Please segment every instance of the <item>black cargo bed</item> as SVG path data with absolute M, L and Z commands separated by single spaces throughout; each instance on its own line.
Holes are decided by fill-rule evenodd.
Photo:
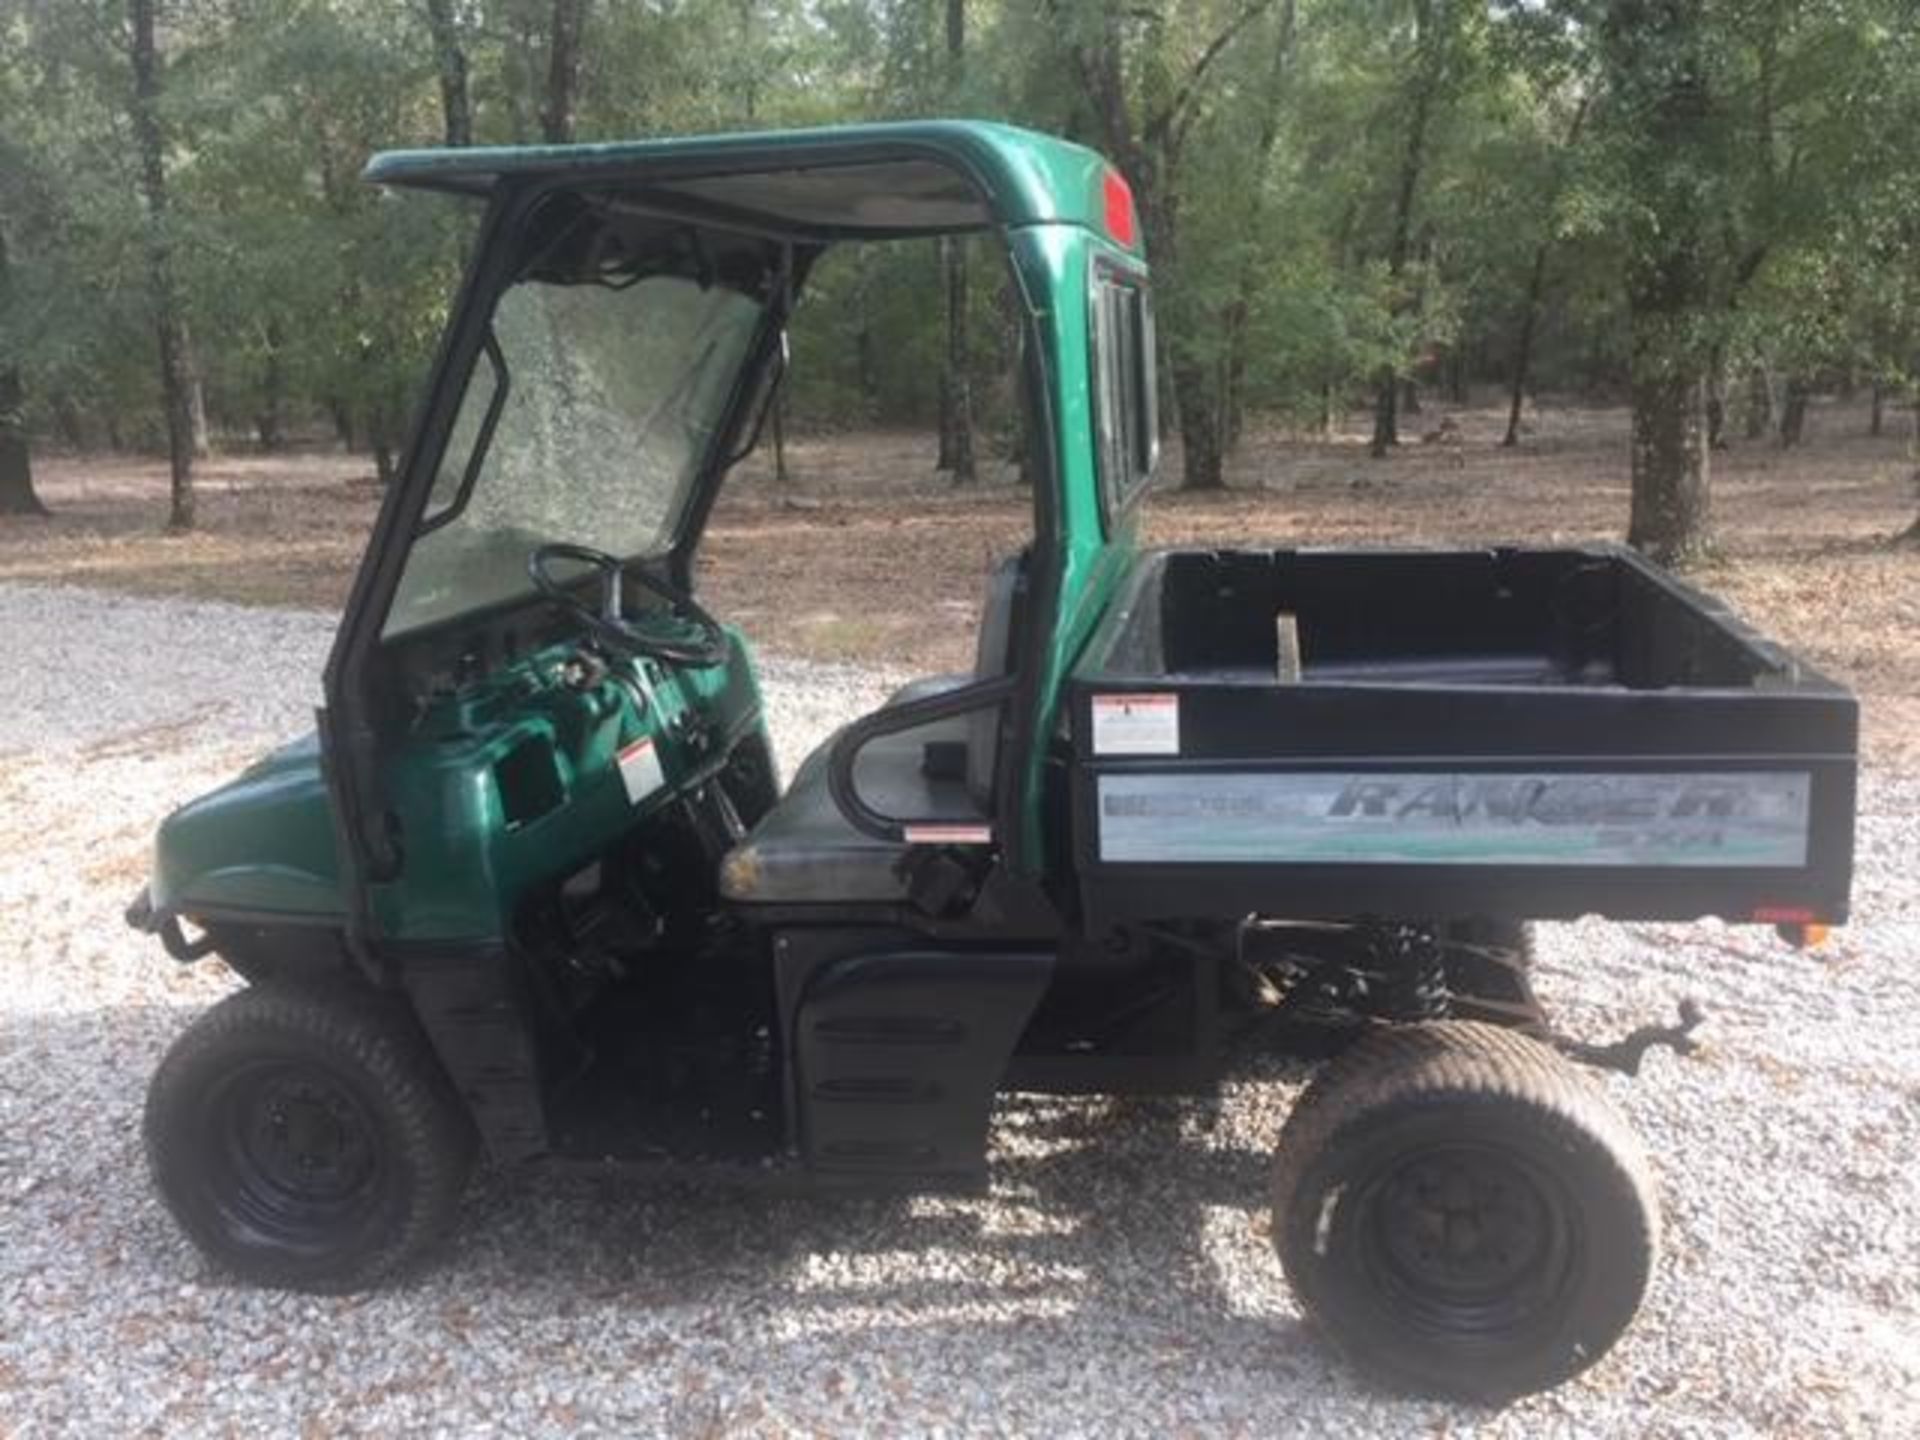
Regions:
M 1854 697 L 1748 629 L 1721 606 L 1617 546 L 1558 550 L 1163 552 L 1146 554 L 1087 648 L 1070 685 L 1077 857 L 1087 908 L 1104 920 L 1243 912 L 1337 916 L 1571 915 L 1836 922 L 1845 918 L 1851 861 L 1857 720 Z

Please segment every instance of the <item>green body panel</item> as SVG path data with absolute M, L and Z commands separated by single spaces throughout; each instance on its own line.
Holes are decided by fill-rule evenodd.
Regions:
M 149 894 L 157 911 L 193 915 L 207 909 L 285 914 L 296 921 L 345 915 L 330 800 L 322 774 L 318 738 L 310 734 L 267 755 L 230 782 L 175 811 L 160 825 Z
M 982 189 L 1000 224 L 1017 226 L 1056 222 L 1099 228 L 1105 217 L 1105 178 L 1112 167 L 1095 151 L 1051 136 L 990 121 L 931 120 L 574 145 L 390 151 L 373 156 L 363 178 L 382 184 L 486 194 L 501 179 L 609 176 L 667 166 L 698 166 L 710 160 L 716 170 L 750 157 L 756 169 L 801 168 L 812 162 L 843 163 L 850 147 L 921 156 L 959 167 Z
M 1095 435 L 1090 324 L 1092 268 L 1105 243 L 1083 225 L 1058 225 L 1027 228 L 1012 235 L 1014 258 L 1030 296 L 1041 310 L 1040 325 L 1052 380 L 1050 400 L 1054 408 L 1055 536 L 1061 583 L 1053 623 L 1035 663 L 1040 666 L 1032 735 L 1050 738 L 1059 726 L 1059 704 L 1068 676 L 1136 557 L 1135 521 L 1131 512 L 1110 526 L 1103 512 Z M 1046 744 L 1037 742 L 1024 759 L 1021 823 L 1024 853 L 1036 860 L 1050 852 L 1043 842 Z
M 528 889 L 564 876 L 606 850 L 652 809 L 715 773 L 739 740 L 763 732 L 760 692 L 749 648 L 736 633 L 728 665 L 669 674 L 632 669 L 584 693 L 561 686 L 553 675 L 572 647 L 539 652 L 471 691 L 428 710 L 391 762 L 386 789 L 402 822 L 407 861 L 404 882 L 373 888 L 384 934 L 414 940 L 496 939 Z M 175 811 L 159 828 L 150 892 L 155 911 L 192 918 L 234 912 L 298 923 L 345 921 L 332 813 L 316 738 L 310 735 L 269 755 L 233 781 Z M 619 771 L 618 752 L 644 737 L 656 745 L 663 786 L 633 803 Z M 550 801 L 535 814 L 509 815 L 505 761 L 516 755 L 521 774 L 551 779 Z
M 643 660 L 617 666 L 625 675 L 583 692 L 561 685 L 552 675 L 573 647 L 544 651 L 429 713 L 389 763 L 385 787 L 393 813 L 403 817 L 405 865 L 400 881 L 371 888 L 382 935 L 401 940 L 483 940 L 505 935 L 512 913 L 532 888 L 563 878 L 610 849 L 644 817 L 718 772 L 736 743 L 763 732 L 760 690 L 747 644 L 734 632 L 732 659 L 720 667 L 669 671 Z M 621 775 L 618 753 L 644 739 L 654 742 L 662 785 L 634 799 Z M 511 814 L 509 773 L 537 778 L 524 788 L 549 802 Z

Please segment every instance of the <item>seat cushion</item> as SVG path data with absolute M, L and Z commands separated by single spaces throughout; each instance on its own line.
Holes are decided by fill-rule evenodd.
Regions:
M 726 899 L 744 903 L 890 903 L 907 899 L 907 885 L 897 866 L 907 846 L 874 839 L 853 828 L 834 803 L 828 785 L 829 760 L 838 732 L 804 760 L 785 795 L 728 854 L 721 867 L 720 888 Z M 964 716 L 877 738 L 862 749 L 856 765 L 856 781 L 861 797 L 878 812 L 920 820 L 976 822 L 982 817 L 963 780 L 929 778 L 924 769 L 925 746 L 931 742 L 966 743 L 968 720 Z M 910 699 L 950 689 L 971 677 L 941 677 L 910 684 L 895 699 Z
M 908 846 L 874 839 L 855 829 L 834 804 L 828 784 L 830 757 L 838 732 L 804 761 L 787 792 L 726 857 L 721 867 L 720 888 L 726 899 L 746 903 L 888 903 L 907 900 L 907 881 L 897 866 Z M 1003 715 L 1003 706 L 991 706 L 878 738 L 861 747 L 853 776 L 860 798 L 876 812 L 921 823 L 979 823 L 991 809 Z M 973 673 L 933 675 L 910 682 L 888 699 L 888 707 L 945 694 L 973 682 L 1001 677 L 1011 668 L 1025 551 L 998 564 L 989 579 Z M 926 764 L 929 745 L 942 747 L 941 763 Z

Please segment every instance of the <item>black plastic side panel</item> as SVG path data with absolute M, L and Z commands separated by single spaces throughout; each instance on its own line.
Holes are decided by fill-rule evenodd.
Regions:
M 398 965 L 405 989 L 447 1073 L 464 1100 L 488 1154 L 502 1164 L 544 1153 L 548 1144 L 534 1036 L 527 1020 L 532 1008 L 520 994 L 514 957 L 502 947 L 467 947 L 457 951 L 409 947 Z
M 799 1146 L 809 1169 L 825 1175 L 907 1175 L 974 1184 L 984 1177 L 987 1122 L 1013 1050 L 1051 979 L 1054 958 L 1051 952 L 872 949 L 847 953 L 848 931 L 817 937 L 791 932 L 776 941 L 784 997 L 795 979 L 791 1026 L 793 1096 Z

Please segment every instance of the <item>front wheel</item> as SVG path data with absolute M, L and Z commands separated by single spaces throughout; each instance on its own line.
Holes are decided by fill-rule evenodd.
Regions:
M 1658 1249 L 1658 1213 L 1646 1158 L 1623 1118 L 1596 1084 L 1543 1044 L 1498 1027 L 1461 1020 L 1377 1030 L 1351 1048 L 1313 1083 L 1284 1128 L 1276 1156 L 1273 1234 L 1284 1269 L 1305 1311 L 1339 1348 L 1375 1371 L 1422 1390 L 1497 1402 L 1550 1387 L 1586 1369 L 1611 1347 L 1638 1311 Z
M 449 1229 L 471 1167 L 475 1148 L 470 1122 L 407 1012 L 370 995 L 265 986 L 243 990 L 218 1003 L 184 1032 L 166 1056 L 149 1089 L 144 1127 L 148 1158 L 160 1195 L 185 1232 L 217 1264 L 254 1283 L 304 1290 L 346 1291 L 370 1285 L 413 1260 Z

